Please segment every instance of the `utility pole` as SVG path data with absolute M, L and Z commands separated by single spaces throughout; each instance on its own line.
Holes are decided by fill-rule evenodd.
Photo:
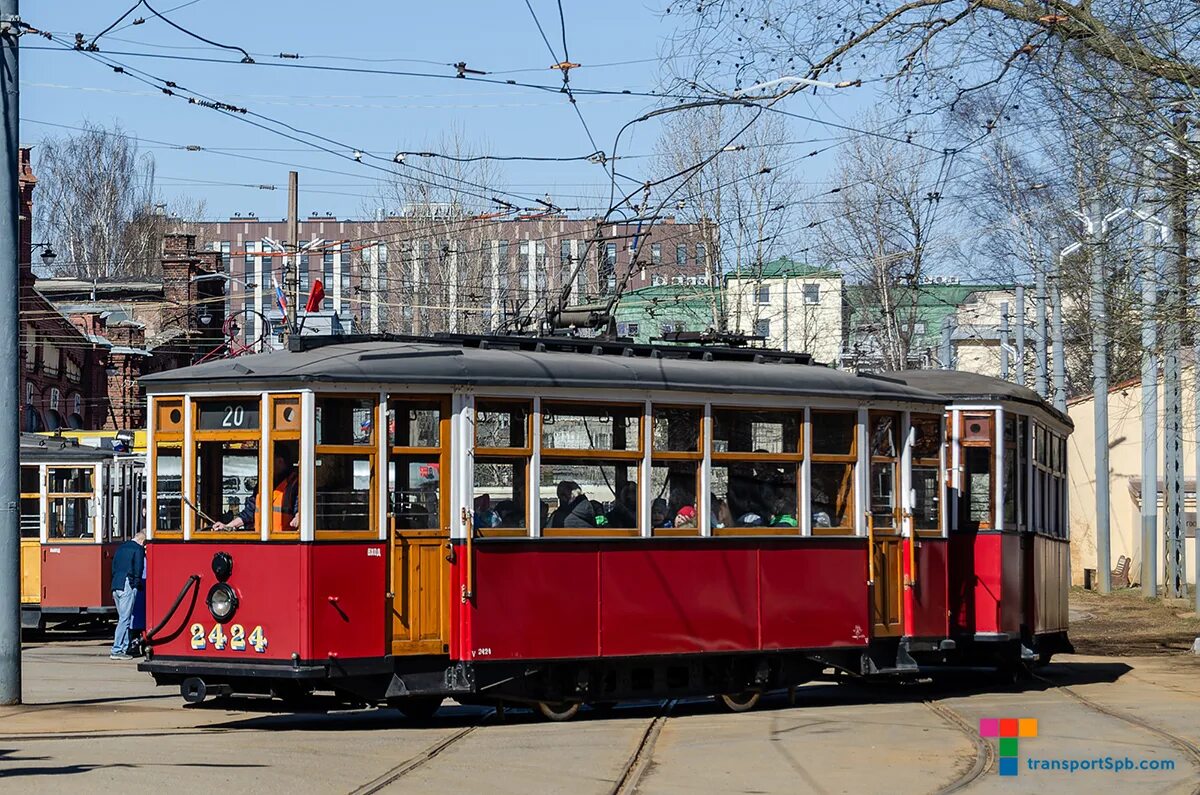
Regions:
M 1000 377 L 1004 380 L 1009 380 L 1010 374 L 1009 347 L 1009 302 L 1001 302 L 1001 320 L 999 332 L 1000 336 L 999 352 L 1000 360 Z
M 1063 329 L 1061 292 L 1060 285 L 1062 270 L 1060 257 L 1056 266 L 1050 284 L 1052 348 L 1054 352 L 1053 379 L 1054 405 L 1060 412 L 1067 413 L 1067 399 L 1065 383 L 1065 347 Z
M 953 351 L 952 342 L 953 320 L 951 316 L 947 315 L 943 320 L 942 324 L 941 349 L 941 359 L 942 369 L 953 369 Z
M 1103 260 L 1101 249 L 1103 230 L 1100 209 L 1094 202 L 1089 212 L 1088 232 L 1090 279 L 1090 312 L 1092 320 L 1092 368 L 1094 421 L 1097 569 L 1100 593 L 1107 594 L 1111 592 L 1109 432 L 1108 416 L 1107 319 Z
M 300 297 L 299 235 L 298 226 L 298 173 L 290 170 L 288 178 L 289 191 L 288 202 L 288 223 L 286 247 L 291 256 L 285 259 L 285 292 L 288 298 L 288 307 L 286 325 L 289 335 L 298 332 L 297 320 Z
M 1016 382 L 1021 386 L 1026 386 L 1026 316 L 1025 289 L 1024 285 L 1017 285 L 1015 292 L 1015 297 L 1017 308 L 1016 316 L 1017 320 L 1015 330 L 1016 364 Z
M 1035 279 L 1036 301 L 1036 323 L 1035 342 L 1036 346 L 1035 363 L 1035 391 L 1044 399 L 1048 396 L 1047 375 L 1047 318 L 1046 307 L 1047 303 L 1046 276 L 1044 267 L 1039 264 Z
M 1158 412 L 1158 389 L 1157 322 L 1156 313 L 1158 271 L 1155 254 L 1155 227 L 1149 223 L 1143 223 L 1141 334 L 1142 352 L 1141 378 L 1142 382 L 1142 469 L 1141 536 L 1142 566 L 1141 578 L 1143 595 L 1152 598 L 1158 595 L 1158 476 L 1157 464 Z
M 1169 201 L 1174 247 L 1166 277 L 1167 293 L 1165 304 L 1163 371 L 1164 407 L 1164 498 L 1166 541 L 1166 595 L 1183 599 L 1186 595 L 1184 563 L 1183 465 L 1182 448 L 1182 402 L 1180 360 L 1182 341 L 1182 291 L 1187 269 L 1188 245 L 1188 214 L 1186 190 L 1187 168 L 1186 146 L 1187 117 L 1180 110 L 1174 123 L 1174 136 L 1178 149 L 1172 163 L 1169 187 Z
M 2 184 L 0 188 L 0 283 L 7 286 L 0 299 L 0 367 L 0 400 L 12 407 L 20 406 L 19 311 L 20 214 L 17 167 L 19 156 L 19 89 L 18 78 L 19 0 L 0 0 L 0 98 L 3 121 Z M 0 428 L 0 705 L 18 704 L 21 700 L 20 590 L 19 452 L 20 448 L 19 425 L 14 414 Z

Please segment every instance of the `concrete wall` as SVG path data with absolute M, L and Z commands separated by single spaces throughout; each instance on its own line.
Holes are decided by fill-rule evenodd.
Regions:
M 1113 389 L 1109 394 L 1110 498 L 1110 537 L 1111 561 L 1114 569 L 1121 554 L 1133 560 L 1131 577 L 1138 578 L 1142 561 L 1140 503 L 1131 489 L 1131 479 L 1141 479 L 1141 384 L 1134 383 Z M 1071 564 L 1073 582 L 1082 583 L 1084 568 L 1096 568 L 1096 525 L 1095 499 L 1096 491 L 1093 398 L 1089 396 L 1072 402 L 1067 409 L 1076 427 L 1068 443 L 1070 480 Z M 1193 417 L 1194 378 L 1192 368 L 1186 368 L 1183 379 L 1183 453 L 1185 478 L 1195 478 L 1197 442 Z M 1163 478 L 1162 457 L 1163 451 L 1162 392 L 1160 378 L 1158 441 L 1158 477 Z M 1195 539 L 1189 539 L 1186 545 L 1187 570 L 1190 583 L 1195 581 Z M 1160 582 L 1163 577 L 1163 508 L 1159 503 L 1158 569 Z M 1185 500 L 1185 511 L 1196 511 L 1194 499 L 1189 490 Z

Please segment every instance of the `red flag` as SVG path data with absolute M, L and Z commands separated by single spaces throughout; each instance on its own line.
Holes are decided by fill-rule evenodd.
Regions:
M 308 313 L 316 312 L 321 308 L 322 302 L 325 296 L 325 292 L 322 281 L 314 279 L 312 283 L 305 310 Z

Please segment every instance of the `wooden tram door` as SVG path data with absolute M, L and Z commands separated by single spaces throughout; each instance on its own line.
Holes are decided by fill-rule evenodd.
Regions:
M 388 479 L 388 507 L 390 522 L 390 622 L 391 650 L 394 655 L 441 654 L 448 652 L 450 583 L 449 546 L 449 475 L 450 409 L 448 399 L 391 400 L 385 425 L 389 446 Z
M 901 442 L 901 416 L 891 412 L 871 412 L 869 416 L 870 473 L 868 518 L 872 564 L 871 608 L 874 637 L 889 637 L 901 635 L 903 631 L 903 539 L 901 535 L 899 500 L 899 454 Z

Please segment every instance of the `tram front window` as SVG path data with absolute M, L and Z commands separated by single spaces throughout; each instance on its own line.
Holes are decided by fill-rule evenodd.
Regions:
M 51 467 L 48 472 L 48 491 L 49 537 L 55 539 L 91 539 L 93 535 L 91 519 L 91 505 L 93 497 L 93 470 L 89 467 Z
M 231 530 L 254 529 L 252 525 L 228 528 L 223 527 L 239 516 L 248 503 L 252 503 L 258 488 L 259 458 L 259 445 L 257 441 L 213 441 L 199 441 L 196 448 L 197 486 L 197 506 L 202 513 L 197 522 L 197 530 Z M 222 526 L 214 528 L 214 523 Z
M 21 471 L 20 489 L 21 495 L 21 516 L 20 521 L 21 537 L 36 539 L 40 537 L 41 519 L 40 478 L 39 468 L 35 466 L 22 466 Z
M 182 504 L 181 500 L 182 468 L 182 451 L 178 444 L 173 445 L 159 444 L 156 450 L 155 461 L 155 491 L 157 507 L 156 530 L 164 532 L 176 532 L 182 528 Z

